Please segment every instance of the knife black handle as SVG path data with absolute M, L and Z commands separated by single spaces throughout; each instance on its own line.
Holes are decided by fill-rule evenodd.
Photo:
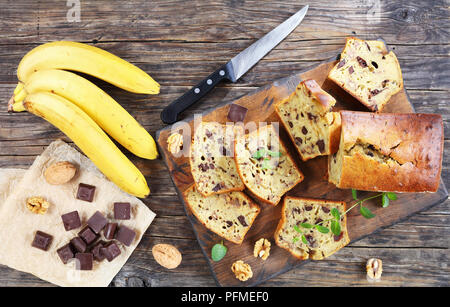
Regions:
M 175 123 L 178 119 L 179 114 L 185 110 L 199 100 L 216 86 L 220 82 L 225 79 L 232 80 L 233 72 L 232 64 L 229 62 L 221 67 L 202 81 L 192 88 L 187 92 L 164 108 L 161 114 L 161 119 L 164 123 L 169 124 Z

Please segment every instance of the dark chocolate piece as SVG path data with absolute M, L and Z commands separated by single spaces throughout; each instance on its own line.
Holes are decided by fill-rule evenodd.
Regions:
M 119 248 L 115 242 L 110 242 L 102 248 L 100 248 L 100 253 L 104 255 L 108 261 L 109 262 L 110 262 L 114 259 L 121 254 L 121 252 Z
M 91 252 L 92 253 L 95 260 L 98 261 L 102 261 L 105 259 L 105 255 L 102 253 L 101 252 L 101 248 L 103 248 L 104 247 L 106 243 L 103 241 L 99 241 L 92 247 Z
M 130 219 L 130 215 L 131 209 L 130 203 L 129 203 L 118 202 L 114 203 L 114 217 L 115 219 L 124 220 L 128 220 Z
M 84 242 L 88 245 L 92 243 L 96 240 L 98 236 L 89 228 L 91 227 L 86 226 L 85 228 L 78 233 L 78 236 L 84 240 Z
M 70 242 L 75 250 L 78 252 L 83 253 L 86 251 L 87 247 L 86 243 L 79 237 L 74 237 L 74 238 L 70 240 Z
M 94 197 L 96 187 L 94 186 L 82 183 L 79 183 L 79 185 L 76 198 L 84 201 L 91 202 L 92 202 Z
M 133 241 L 136 235 L 136 232 L 133 230 L 125 226 L 120 226 L 118 232 L 117 230 L 116 238 L 117 240 L 127 246 L 131 246 L 130 245 Z
M 65 230 L 68 231 L 81 227 L 81 221 L 79 216 L 78 211 L 74 211 L 61 215 L 61 216 Z
M 54 237 L 41 231 L 36 231 L 36 233 L 33 241 L 32 244 L 33 247 L 46 251 L 47 251 Z
M 109 223 L 105 226 L 104 231 L 104 237 L 108 240 L 112 240 L 114 237 L 117 227 L 118 224 L 116 223 Z
M 248 111 L 248 109 L 242 106 L 235 104 L 231 104 L 229 110 L 227 117 L 230 121 L 235 122 L 243 122 L 245 118 Z
M 87 223 L 92 230 L 97 234 L 105 227 L 108 222 L 108 220 L 104 217 L 102 213 L 98 211 L 96 211 L 92 217 L 87 221 Z
M 92 270 L 93 266 L 93 254 L 89 253 L 78 253 L 75 255 L 76 263 L 76 269 L 79 270 Z
M 74 258 L 74 254 L 72 249 L 70 245 L 70 243 L 67 244 L 57 250 L 57 254 L 58 254 L 62 262 L 65 264 L 71 259 Z

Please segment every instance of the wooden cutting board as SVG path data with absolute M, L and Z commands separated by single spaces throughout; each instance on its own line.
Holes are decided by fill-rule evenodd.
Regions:
M 211 249 L 214 244 L 219 243 L 224 239 L 205 228 L 193 215 L 187 206 L 182 193 L 194 183 L 190 170 L 188 157 L 175 157 L 167 150 L 167 138 L 174 132 L 178 131 L 180 123 L 167 127 L 157 132 L 157 142 L 160 147 L 160 152 L 166 163 L 202 250 L 207 260 L 216 281 L 221 286 L 254 286 L 304 263 L 311 260 L 299 261 L 286 251 L 275 245 L 273 235 L 280 217 L 282 201 L 276 206 L 260 203 L 261 211 L 245 238 L 241 246 L 224 240 L 228 250 L 227 254 L 219 263 L 211 260 Z M 301 80 L 314 79 L 337 100 L 335 109 L 342 110 L 368 111 L 365 107 L 327 78 L 328 73 L 338 61 L 328 61 L 309 70 L 276 81 L 234 101 L 224 103 L 203 113 L 202 121 L 214 121 L 226 124 L 228 112 L 231 102 L 249 109 L 244 122 L 279 122 L 273 107 L 292 92 Z M 351 242 L 358 240 L 380 229 L 394 224 L 413 214 L 443 202 L 449 196 L 442 179 L 437 193 L 410 193 L 398 194 L 398 199 L 385 208 L 381 207 L 379 198 L 364 203 L 375 214 L 375 218 L 368 220 L 361 216 L 357 207 L 348 213 L 348 230 Z M 303 163 L 280 124 L 280 137 L 305 176 L 305 180 L 290 191 L 286 195 L 346 201 L 348 206 L 354 203 L 350 190 L 341 190 L 324 180 L 327 169 L 327 157 L 319 157 Z M 414 112 L 405 89 L 392 97 L 384 112 L 391 113 L 410 113 Z M 236 279 L 231 270 L 231 264 L 237 260 L 242 260 L 251 265 L 253 277 L 244 283 Z M 269 258 L 265 261 L 253 256 L 254 242 L 263 237 L 269 239 L 272 245 Z M 193 131 L 194 117 L 183 120 L 185 126 Z M 190 139 L 184 139 L 184 150 L 189 151 Z M 360 199 L 375 193 L 357 192 Z M 331 257 L 339 258 L 339 251 Z

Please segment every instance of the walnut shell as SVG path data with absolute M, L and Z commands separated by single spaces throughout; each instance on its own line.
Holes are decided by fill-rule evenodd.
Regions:
M 45 170 L 44 175 L 45 178 L 48 183 L 54 185 L 60 185 L 69 182 L 75 175 L 77 169 L 74 165 L 69 162 L 65 161 L 60 161 L 62 162 L 57 162 L 51 165 Z
M 182 256 L 178 249 L 172 245 L 168 244 L 158 244 L 154 246 L 153 245 L 152 252 L 154 257 L 158 264 L 168 269 L 173 269 L 177 267 L 181 263 L 182 257 Z

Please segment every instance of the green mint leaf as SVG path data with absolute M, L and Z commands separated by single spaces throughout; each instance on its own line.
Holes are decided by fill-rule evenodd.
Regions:
M 268 150 L 265 152 L 268 152 L 266 153 L 272 157 L 281 157 L 281 152 L 276 152 Z
M 308 244 L 308 242 L 305 236 L 306 235 L 302 235 L 302 241 L 304 244 Z
M 332 208 L 331 211 L 332 216 L 337 220 L 335 221 L 339 221 L 340 219 L 340 213 L 338 209 L 336 208 Z
M 294 225 L 293 227 L 295 231 L 299 232 L 297 233 L 302 233 L 302 232 L 298 226 L 299 225 Z
M 319 225 L 315 225 L 315 228 L 320 232 L 325 234 L 329 232 L 329 229 L 326 227 Z
M 334 235 L 339 236 L 341 232 L 341 228 L 340 223 L 334 220 L 332 221 L 331 222 L 331 230 Z
M 309 229 L 314 227 L 314 225 L 307 223 L 301 223 L 300 226 L 304 228 L 308 228 Z
M 382 196 L 382 207 L 385 208 L 389 206 L 389 198 L 387 194 L 388 193 L 384 193 L 383 191 Z
M 371 212 L 367 207 L 363 207 L 361 204 L 360 208 L 360 212 L 362 216 L 368 219 L 375 217 L 376 215 Z
M 264 160 L 261 165 L 262 169 L 272 169 L 272 165 L 270 164 L 270 160 Z
M 294 237 L 293 239 L 293 243 L 295 243 L 299 240 L 300 240 L 298 237 Z
M 213 261 L 219 261 L 223 259 L 227 252 L 227 247 L 222 244 L 224 243 L 218 243 L 213 246 L 211 252 L 211 257 Z
M 355 200 L 359 199 L 357 197 L 357 190 L 354 189 L 350 190 L 352 191 L 352 195 L 354 200 Z
M 259 159 L 265 156 L 266 156 L 266 150 L 264 149 L 259 149 L 261 150 L 257 150 L 252 156 L 252 158 Z
M 395 200 L 393 201 L 397 200 L 397 195 L 395 193 L 391 192 L 387 192 L 387 194 L 386 192 L 387 196 L 390 200 Z

